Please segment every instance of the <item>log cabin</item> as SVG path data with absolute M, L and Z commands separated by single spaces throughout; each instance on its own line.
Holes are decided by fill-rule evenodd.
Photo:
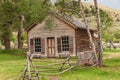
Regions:
M 28 48 L 30 53 L 38 54 L 42 57 L 58 57 L 62 54 L 63 55 L 70 54 L 71 56 L 75 56 L 79 53 L 83 51 L 90 51 L 91 49 L 87 32 L 85 23 L 81 22 L 78 18 L 74 17 L 72 17 L 60 14 L 61 13 L 51 12 L 50 12 L 43 21 L 39 23 L 35 23 L 31 25 L 27 28 L 28 38 Z M 94 36 L 95 31 L 94 29 L 90 29 L 90 31 L 94 41 L 95 41 Z

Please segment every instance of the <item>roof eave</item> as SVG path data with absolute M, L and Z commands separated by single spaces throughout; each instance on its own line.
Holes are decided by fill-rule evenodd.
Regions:
M 33 28 L 33 27 L 37 25 L 36 21 L 35 23 L 32 23 L 26 30 L 27 32 Z
M 81 28 L 77 26 L 76 29 L 81 29 L 88 30 L 86 28 L 82 28 L 81 26 Z M 88 29 L 91 31 L 97 31 L 94 29 Z

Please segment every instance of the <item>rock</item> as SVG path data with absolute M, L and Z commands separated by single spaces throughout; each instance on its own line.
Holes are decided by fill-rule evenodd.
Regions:
M 78 55 L 78 60 L 77 65 L 85 64 L 86 65 L 93 65 L 94 63 L 93 58 L 94 60 L 93 52 L 91 51 L 83 51 L 85 52 L 80 52 Z

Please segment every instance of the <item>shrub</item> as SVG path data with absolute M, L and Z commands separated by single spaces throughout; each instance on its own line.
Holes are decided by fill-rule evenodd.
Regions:
M 21 49 L 23 50 L 15 49 L 10 49 L 6 50 L 0 50 L 0 54 L 6 54 L 19 55 L 26 55 L 27 49 Z

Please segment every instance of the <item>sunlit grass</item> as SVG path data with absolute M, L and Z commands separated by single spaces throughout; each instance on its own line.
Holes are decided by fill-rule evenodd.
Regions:
M 59 79 L 60 80 L 120 80 L 120 57 L 114 57 L 116 58 L 112 57 L 114 58 L 106 59 L 104 61 L 104 66 L 105 67 L 101 68 L 96 67 L 92 68 L 79 70 L 81 69 L 78 69 L 82 67 L 76 67 L 73 69 L 69 71 L 59 75 L 53 76 L 54 79 L 54 77 Z M 24 68 L 25 63 L 26 65 L 26 58 L 23 56 L 14 55 L 10 54 L 0 54 L 0 80 L 14 80 L 19 79 L 19 78 L 21 74 L 21 70 L 25 69 Z M 40 75 L 42 80 L 50 80 L 48 79 L 52 77 L 50 76 L 42 76 Z M 40 64 L 39 62 L 35 64 L 37 64 L 43 65 L 44 64 L 48 64 L 48 62 L 44 63 L 46 62 L 41 62 Z M 55 60 L 57 59 L 55 59 L 50 60 L 49 58 L 49 63 L 53 61 L 54 62 L 55 62 L 60 59 Z M 106 53 L 107 55 L 112 54 L 110 53 Z M 60 66 L 53 66 L 58 68 Z M 48 59 L 43 59 L 43 61 L 46 60 Z

